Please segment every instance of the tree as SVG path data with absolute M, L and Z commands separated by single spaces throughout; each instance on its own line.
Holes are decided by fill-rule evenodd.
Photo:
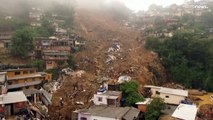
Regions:
M 202 38 L 202 36 L 198 34 L 193 33 L 188 30 L 183 30 L 185 31 L 180 31 L 176 32 L 172 38 L 170 38 L 163 40 L 159 38 L 148 38 L 147 42 L 146 43 L 146 48 L 153 50 L 158 53 L 161 58 L 162 62 L 164 66 L 170 74 L 170 78 L 174 81 L 178 83 L 183 84 L 185 87 L 198 89 L 202 88 L 203 89 L 212 91 L 213 87 L 210 83 L 212 82 L 213 60 L 213 44 L 212 39 L 206 38 Z
M 160 115 L 162 110 L 165 109 L 166 104 L 165 104 L 163 99 L 161 98 L 154 98 L 152 102 L 147 106 L 147 110 L 145 114 L 145 119 L 148 120 L 157 120 Z
M 128 106 L 131 106 L 135 104 L 137 102 L 143 101 L 144 99 L 142 95 L 138 93 L 138 86 L 139 86 L 137 81 L 129 81 L 131 82 L 126 82 L 121 85 L 121 89 L 123 93 L 123 97 L 126 99 L 126 103 L 124 103 Z
M 27 56 L 28 54 L 29 53 L 33 51 L 35 46 L 34 43 L 34 38 L 33 40 L 34 35 L 33 31 L 29 28 L 22 28 L 24 29 L 17 30 L 13 36 L 12 37 L 12 41 L 11 52 L 12 54 L 23 58 Z
M 38 71 L 42 71 L 44 68 L 44 61 L 40 60 L 36 60 L 32 61 L 32 66 L 36 68 L 37 68 Z
M 75 62 L 72 56 L 70 56 L 67 62 L 68 63 L 68 67 L 72 69 L 75 69 Z

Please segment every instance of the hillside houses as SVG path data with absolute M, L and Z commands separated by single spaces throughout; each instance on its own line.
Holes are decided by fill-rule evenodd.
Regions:
M 81 49 L 82 48 L 85 46 L 85 42 L 84 38 L 78 37 L 80 36 L 76 37 L 75 38 L 75 34 L 74 37 L 72 37 L 68 39 L 60 39 L 57 37 L 48 37 L 50 38 L 43 37 L 39 37 L 35 38 L 36 45 L 35 50 L 32 56 L 31 55 L 32 59 L 40 59 L 44 60 L 46 65 L 46 69 L 51 69 L 57 66 L 57 62 L 60 61 L 64 61 L 62 62 L 66 63 L 74 49 L 77 48 Z
M 154 86 L 146 85 L 148 86 L 144 86 L 144 87 L 147 91 L 151 93 L 151 96 L 149 97 L 159 97 L 163 99 L 164 99 L 165 103 L 177 105 L 179 105 L 181 101 L 186 99 L 188 96 L 188 92 L 187 90 L 175 89 L 162 87 Z

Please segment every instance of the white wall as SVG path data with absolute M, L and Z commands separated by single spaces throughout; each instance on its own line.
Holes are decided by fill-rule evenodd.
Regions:
M 160 95 L 156 95 L 156 91 L 159 91 L 161 89 L 159 88 L 151 88 L 152 96 L 150 97 L 158 97 Z
M 91 116 L 91 120 L 118 120 L 120 119 L 112 118 L 102 117 L 96 116 Z
M 174 104 L 179 105 L 181 100 L 184 100 L 186 98 L 183 96 L 174 95 L 170 94 L 160 93 L 160 97 L 165 100 L 165 103 Z M 169 98 L 166 98 L 166 96 L 169 96 Z
M 93 100 L 94 104 L 97 105 L 107 105 L 107 96 L 95 94 Z M 98 101 L 99 96 L 100 97 L 102 98 L 102 101 Z

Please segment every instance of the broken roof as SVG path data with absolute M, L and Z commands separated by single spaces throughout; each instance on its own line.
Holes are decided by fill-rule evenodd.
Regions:
M 195 120 L 197 113 L 198 108 L 194 105 L 180 104 L 176 109 L 172 115 L 172 117 L 180 119 L 189 120 Z
M 0 104 L 8 104 L 20 102 L 24 102 L 28 100 L 27 99 L 23 92 L 21 91 L 17 92 L 9 92 L 6 94 L 0 95 L 0 96 L 4 98 L 0 101 Z
M 126 107 L 117 107 L 101 106 L 97 106 L 95 105 L 91 107 L 88 109 L 80 110 L 77 112 L 84 114 L 88 114 L 94 116 L 104 117 L 113 118 L 121 119 L 124 118 L 126 120 L 130 120 L 134 118 L 135 117 L 137 117 L 140 111 L 134 108 Z

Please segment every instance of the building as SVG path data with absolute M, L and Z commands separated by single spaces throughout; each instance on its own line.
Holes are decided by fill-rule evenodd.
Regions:
M 20 110 L 26 109 L 27 99 L 23 92 L 21 91 L 17 91 L 19 92 L 9 92 L 5 94 L 1 94 L 0 97 L 0 114 L 6 116 L 14 115 L 18 113 L 19 113 Z
M 162 87 L 147 85 L 148 86 L 144 86 L 144 88 L 151 92 L 151 97 L 159 97 L 163 99 L 164 99 L 165 103 L 177 105 L 179 105 L 181 101 L 186 99 L 187 96 L 188 98 L 188 91 L 186 90 L 178 89 L 174 89 Z
M 7 83 L 6 72 L 0 72 L 0 94 L 5 94 L 7 92 L 7 88 L 6 87 Z
M 197 116 L 196 118 L 197 114 L 198 108 L 194 105 L 180 104 L 176 109 L 172 115 L 173 118 L 175 118 L 175 120 L 196 120 Z
M 139 107 L 138 108 L 140 111 L 145 113 L 147 109 L 147 106 L 151 103 L 153 99 L 149 98 L 144 98 L 146 99 L 142 102 L 138 102 L 135 104 Z
M 42 58 L 45 62 L 46 66 L 46 69 L 51 69 L 55 67 L 57 67 L 59 61 L 63 61 L 65 64 L 69 58 L 70 53 L 66 52 L 66 51 L 50 50 L 45 50 L 47 51 L 43 51 L 43 54 Z
M 5 33 L 0 33 L 0 48 L 9 48 L 11 45 L 12 33 L 10 32 L 3 32 Z
M 54 37 L 48 38 L 42 37 L 38 37 L 40 38 L 35 38 L 36 42 L 36 48 L 32 57 L 32 59 L 40 59 L 44 60 L 44 61 L 46 65 L 46 69 L 51 69 L 57 66 L 58 61 L 63 61 L 65 64 L 69 58 L 69 57 L 71 54 L 72 49 L 73 45 L 73 41 L 71 39 L 63 40 L 58 40 L 58 38 Z
M 140 110 L 137 109 L 132 107 L 118 107 L 102 106 L 93 106 L 88 109 L 86 109 L 74 111 L 77 115 L 76 116 L 73 120 L 139 120 L 139 116 Z
M 122 92 L 118 91 L 108 91 L 104 92 L 99 92 L 96 94 L 94 94 L 94 96 L 93 101 L 95 105 L 106 105 L 119 107 L 120 106 L 120 102 L 122 97 Z
M 39 89 L 41 84 L 43 81 L 47 80 L 47 81 L 52 79 L 52 76 L 50 74 L 42 72 L 36 72 L 36 70 L 32 68 L 25 68 L 21 69 L 10 69 L 3 71 L 6 72 L 7 72 L 7 87 L 8 91 L 17 91 L 25 89 L 31 89 L 36 88 L 34 89 Z

